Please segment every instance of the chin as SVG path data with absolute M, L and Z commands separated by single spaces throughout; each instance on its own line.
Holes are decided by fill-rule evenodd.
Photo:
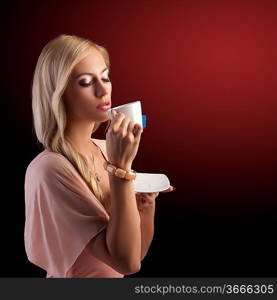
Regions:
M 94 121 L 103 123 L 108 121 L 110 119 L 108 113 L 106 112 L 107 113 L 103 113 L 102 116 L 98 116 L 98 118 L 94 118 L 96 119 Z

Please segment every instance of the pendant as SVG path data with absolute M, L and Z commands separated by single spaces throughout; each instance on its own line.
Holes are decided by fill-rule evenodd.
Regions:
M 98 182 L 99 180 L 99 183 L 102 177 L 97 173 L 95 173 L 95 175 Z

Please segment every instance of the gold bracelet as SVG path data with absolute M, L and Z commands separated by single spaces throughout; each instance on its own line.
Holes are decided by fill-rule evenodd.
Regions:
M 127 180 L 134 180 L 136 177 L 136 172 L 134 170 L 128 171 L 122 169 L 115 166 L 109 162 L 105 161 L 104 166 L 105 170 L 118 177 Z

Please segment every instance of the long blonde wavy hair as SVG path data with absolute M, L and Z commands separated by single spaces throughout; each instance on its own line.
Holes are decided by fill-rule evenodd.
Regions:
M 103 47 L 87 39 L 72 35 L 67 35 L 63 34 L 48 42 L 43 49 L 38 59 L 34 73 L 32 87 L 32 101 L 33 123 L 34 128 L 37 139 L 42 144 L 44 148 L 50 151 L 60 153 L 68 159 L 76 169 L 99 201 L 102 203 L 108 214 L 111 208 L 110 202 L 105 201 L 102 191 L 97 181 L 92 175 L 88 167 L 88 163 L 83 155 L 79 153 L 70 141 L 65 135 L 67 120 L 65 106 L 62 97 L 68 82 L 69 77 L 73 69 L 88 53 L 92 46 L 102 54 L 107 67 L 110 68 L 110 59 L 107 50 Z M 102 123 L 96 121 L 92 133 L 96 131 Z

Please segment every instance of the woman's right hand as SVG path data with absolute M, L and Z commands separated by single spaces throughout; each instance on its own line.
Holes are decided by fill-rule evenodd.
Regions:
M 122 113 L 120 112 L 115 112 L 115 110 L 112 110 L 112 115 L 113 115 L 110 126 L 107 132 L 106 137 L 107 155 L 110 163 L 114 165 L 119 168 L 126 170 L 131 170 L 132 163 L 137 153 L 140 141 L 142 130 L 142 128 L 140 124 L 135 123 Z

